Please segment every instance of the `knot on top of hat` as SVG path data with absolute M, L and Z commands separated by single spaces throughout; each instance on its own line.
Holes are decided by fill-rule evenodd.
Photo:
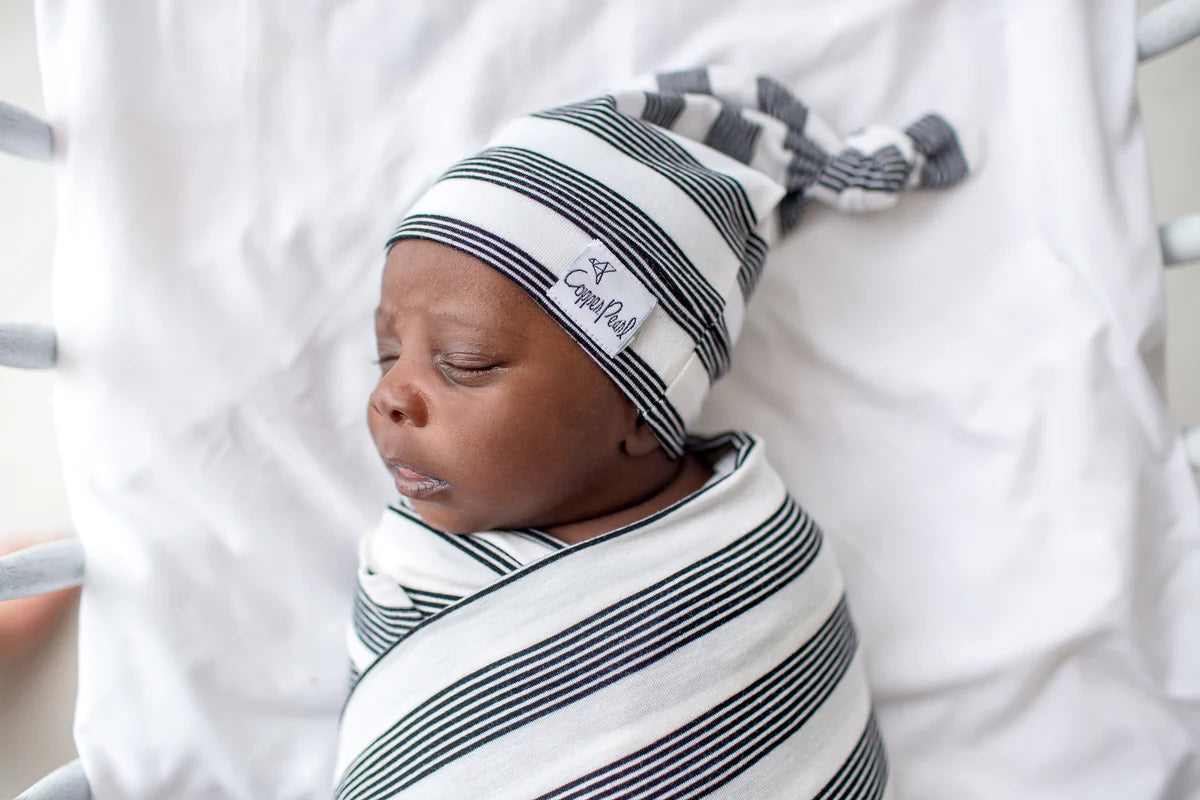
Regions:
M 799 148 L 788 170 L 788 188 L 843 211 L 866 212 L 886 209 L 896 205 L 900 191 L 911 188 L 931 189 L 952 186 L 965 178 L 969 171 L 968 162 L 953 127 L 938 114 L 927 114 L 902 131 L 884 125 L 871 125 L 848 136 L 834 154 L 824 152 L 810 140 Z
M 883 125 L 870 125 L 842 138 L 778 81 L 763 75 L 750 78 L 732 66 L 711 66 L 655 74 L 641 83 L 645 97 L 641 119 L 701 143 L 759 171 L 783 186 L 784 192 L 776 199 L 780 233 L 786 234 L 796 226 L 808 205 L 814 200 L 846 212 L 880 211 L 896 204 L 899 193 L 907 189 L 933 189 L 949 187 L 963 180 L 978 164 L 977 147 L 965 147 L 960 131 L 939 114 L 926 114 L 903 130 Z

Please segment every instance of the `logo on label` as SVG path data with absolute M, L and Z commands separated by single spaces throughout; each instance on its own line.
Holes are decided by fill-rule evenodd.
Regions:
M 594 257 L 590 257 L 589 261 L 593 269 L 595 282 L 598 286 L 605 275 L 616 270 L 611 266 L 611 262 L 607 261 L 600 261 Z
M 573 260 L 572 264 L 547 294 L 548 298 L 580 327 L 583 333 L 610 356 L 614 356 L 627 346 L 656 303 L 655 298 L 630 271 L 621 264 L 598 240 L 594 240 Z

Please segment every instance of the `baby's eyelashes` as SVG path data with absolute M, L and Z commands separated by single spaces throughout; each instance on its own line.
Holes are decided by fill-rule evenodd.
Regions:
M 431 359 L 431 366 L 436 368 L 449 383 L 464 385 L 482 385 L 496 373 L 503 371 L 508 365 L 504 360 L 492 356 L 477 354 L 455 354 L 451 355 L 435 356 Z M 399 359 L 398 354 L 382 353 L 371 361 L 379 367 L 381 376 L 386 375 Z
M 495 374 L 505 369 L 506 365 L 500 362 L 463 359 L 456 359 L 444 358 L 439 361 L 439 366 L 443 375 L 449 382 L 462 385 L 475 386 L 484 384 L 493 378 Z

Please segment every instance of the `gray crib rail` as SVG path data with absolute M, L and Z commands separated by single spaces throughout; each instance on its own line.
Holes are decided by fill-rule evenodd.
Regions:
M 0 601 L 44 594 L 82 585 L 84 574 L 84 553 L 81 542 L 77 539 L 64 539 L 34 545 L 4 556 L 0 558 Z
M 52 772 L 14 799 L 16 800 L 90 800 L 91 792 L 80 762 L 76 759 Z
M 46 593 L 77 586 L 82 583 L 84 566 L 82 546 L 78 540 L 64 540 L 37 545 L 0 558 L 0 601 Z M 57 361 L 57 340 L 53 329 L 40 325 L 0 324 L 0 365 L 26 369 L 45 369 L 53 367 Z M 0 150 L 24 158 L 47 161 L 53 156 L 53 136 L 49 126 L 32 114 L 9 104 L 0 102 Z
M 55 332 L 50 328 L 44 326 L 20 324 L 0 324 L 0 365 L 28 369 L 47 369 L 55 366 L 57 359 L 57 344 Z
M 28 159 L 48 161 L 53 157 L 54 141 L 51 126 L 31 113 L 7 103 L 0 102 L 0 151 Z M 54 366 L 57 355 L 56 339 L 53 330 L 41 326 L 6 324 L 0 326 L 0 365 L 29 369 L 44 369 Z
M 1139 18 L 1137 33 L 1138 61 L 1142 62 L 1162 54 L 1200 35 L 1200 0 L 1169 0 L 1148 11 Z
M 1144 62 L 1167 52 L 1200 36 L 1200 0 L 1168 0 L 1145 12 L 1138 21 L 1137 35 L 1138 61 Z M 1193 214 L 1165 224 L 1158 230 L 1164 265 L 1170 267 L 1200 260 L 1200 214 Z
M 1162 225 L 1159 230 L 1159 237 L 1164 263 L 1168 268 L 1182 265 L 1189 262 L 1200 260 L 1200 214 L 1192 214 Z
M 0 601 L 48 593 L 82 585 L 84 571 L 83 545 L 75 538 L 32 546 L 0 558 Z M 53 160 L 54 140 L 51 127 L 34 115 L 9 104 L 0 102 L 0 151 L 22 158 L 40 161 Z M 36 325 L 0 324 L 0 365 L 25 369 L 46 369 L 55 366 L 57 359 L 57 337 L 51 328 Z M 75 760 L 59 768 L 18 796 L 16 800 L 90 800 L 91 792 L 80 762 Z
M 1138 61 L 1144 62 L 1167 52 L 1200 36 L 1200 0 L 1168 0 L 1144 13 L 1139 20 L 1137 33 Z M 1159 229 L 1159 239 L 1164 265 L 1169 268 L 1200 260 L 1200 214 L 1192 214 L 1164 224 Z M 1194 470 L 1200 470 L 1200 425 L 1183 428 L 1182 434 L 1187 456 Z
M 0 101 L 0 150 L 23 158 L 46 161 L 52 160 L 53 152 L 53 139 L 51 127 L 36 116 L 15 106 Z
M 1189 460 L 1193 467 L 1193 469 L 1200 470 L 1200 425 L 1185 427 L 1183 431 L 1183 436 L 1185 447 Z
M 54 141 L 51 127 L 45 122 L 29 112 L 7 103 L 0 102 L 0 151 L 23 158 L 48 162 L 52 159 Z M 52 330 L 40 326 L 8 324 L 0 326 L 0 365 L 29 369 L 45 369 L 53 366 L 57 356 L 55 336 Z

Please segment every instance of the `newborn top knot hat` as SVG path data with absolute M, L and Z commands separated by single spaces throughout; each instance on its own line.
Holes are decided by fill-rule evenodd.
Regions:
M 506 124 L 480 152 L 453 165 L 413 205 L 387 244 L 411 237 L 434 240 L 465 251 L 511 278 L 556 320 L 630 398 L 668 452 L 677 458 L 712 383 L 728 370 L 732 348 L 772 241 L 793 231 L 813 200 L 846 211 L 877 211 L 894 205 L 901 190 L 949 187 L 967 176 L 972 162 L 954 128 L 938 114 L 928 114 L 902 130 L 872 125 L 841 139 L 781 84 L 766 76 L 751 77 L 733 68 L 710 67 L 655 74 L 634 88 L 530 114 Z

